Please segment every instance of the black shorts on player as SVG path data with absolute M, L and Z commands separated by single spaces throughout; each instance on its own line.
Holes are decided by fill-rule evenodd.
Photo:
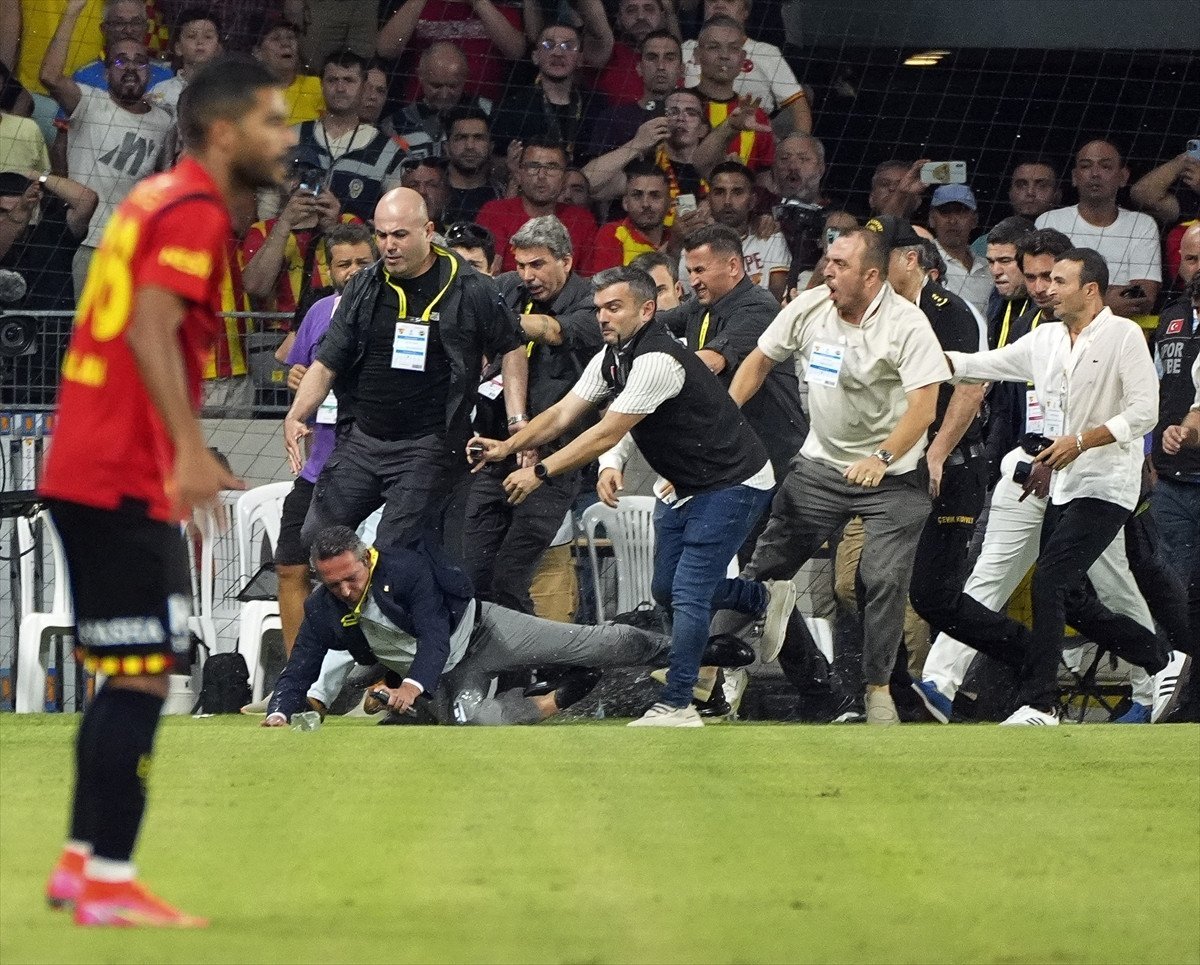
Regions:
M 145 505 L 127 498 L 116 510 L 100 509 L 60 500 L 49 501 L 50 514 L 61 539 L 70 575 L 77 627 L 77 642 L 88 670 L 109 676 L 158 674 L 170 671 L 176 652 L 186 652 L 189 637 L 188 620 L 191 610 L 191 583 L 184 540 L 179 525 L 149 519 Z
M 280 530 L 274 554 L 274 563 L 278 566 L 307 565 L 310 558 L 301 538 L 301 531 L 312 500 L 315 483 L 298 476 L 284 500 L 281 511 Z

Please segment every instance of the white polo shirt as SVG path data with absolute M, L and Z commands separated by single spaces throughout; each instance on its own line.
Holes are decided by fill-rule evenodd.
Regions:
M 885 283 L 857 326 L 841 320 L 825 285 L 803 292 L 780 312 L 758 341 L 758 348 L 776 363 L 796 355 L 807 363 L 808 398 L 812 424 L 800 454 L 843 470 L 877 450 L 908 409 L 907 392 L 949 380 L 950 374 L 940 345 L 924 312 Z M 927 444 L 924 435 L 909 451 L 896 457 L 886 472 L 892 476 L 915 470 Z

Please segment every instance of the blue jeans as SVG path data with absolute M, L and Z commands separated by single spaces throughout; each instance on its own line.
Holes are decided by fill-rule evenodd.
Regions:
M 667 683 L 660 700 L 678 708 L 689 706 L 707 639 L 713 609 L 728 609 L 756 615 L 766 611 L 767 593 L 762 583 L 724 578 L 729 564 L 770 501 L 770 492 L 739 485 L 694 496 L 677 510 L 658 501 L 654 518 L 656 543 L 652 592 L 655 601 L 673 611 L 673 630 Z
M 1167 561 L 1175 569 L 1186 588 L 1193 613 L 1195 613 L 1200 595 L 1200 483 L 1179 482 L 1160 476 L 1153 491 L 1150 507 Z

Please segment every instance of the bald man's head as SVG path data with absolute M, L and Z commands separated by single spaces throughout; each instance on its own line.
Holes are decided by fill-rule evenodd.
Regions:
M 459 48 L 447 42 L 440 42 L 434 44 L 423 53 L 418 63 L 417 72 L 424 102 L 439 111 L 446 111 L 458 105 L 461 101 L 469 74 L 469 67 L 465 56 Z
M 1181 237 L 1180 246 L 1180 260 L 1179 277 L 1186 286 L 1200 273 L 1200 221 L 1190 226 Z
M 388 192 L 378 201 L 375 212 L 375 238 L 388 275 L 399 278 L 414 277 L 421 274 L 431 266 L 433 257 L 432 240 L 434 228 L 421 195 L 411 189 L 401 187 Z

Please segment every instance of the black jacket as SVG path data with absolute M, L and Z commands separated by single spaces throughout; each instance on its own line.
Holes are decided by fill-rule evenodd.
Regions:
M 449 561 L 433 539 L 418 535 L 401 545 L 380 552 L 368 592 L 391 623 L 418 640 L 417 653 L 406 676 L 419 682 L 429 696 L 435 691 L 450 654 L 450 637 L 463 618 L 474 592 L 470 581 L 461 569 Z M 348 651 L 357 663 L 368 666 L 377 662 L 360 625 L 343 626 L 342 619 L 352 610 L 322 585 L 306 600 L 305 615 L 293 651 L 275 686 L 268 710 L 289 716 L 305 708 L 307 691 L 318 677 L 325 654 L 331 650 Z
M 440 285 L 450 280 L 451 260 L 457 265 L 455 279 L 436 307 L 440 320 L 440 336 L 451 367 L 451 383 L 447 398 L 445 441 L 450 452 L 461 454 L 471 433 L 470 414 L 476 403 L 483 356 L 495 359 L 521 346 L 511 322 L 511 314 L 492 279 L 476 271 L 457 255 L 435 245 Z M 384 284 L 382 260 L 351 278 L 315 357 L 335 373 L 334 390 L 339 400 L 339 423 L 353 419 L 357 394 L 358 377 L 364 360 L 377 297 Z
M 719 353 L 727 363 L 718 378 L 726 389 L 731 384 L 737 369 L 757 345 L 757 341 L 781 310 L 778 301 L 766 290 L 745 276 L 734 288 L 711 306 L 705 306 L 694 299 L 657 315 L 677 336 L 685 337 L 688 347 L 694 351 L 704 348 Z M 794 362 L 789 359 L 774 366 L 760 390 L 742 407 L 745 417 L 766 448 L 778 482 L 782 482 L 790 461 L 800 449 L 810 428 L 802 408 Z M 703 345 L 701 339 L 704 318 L 708 313 L 709 321 Z

